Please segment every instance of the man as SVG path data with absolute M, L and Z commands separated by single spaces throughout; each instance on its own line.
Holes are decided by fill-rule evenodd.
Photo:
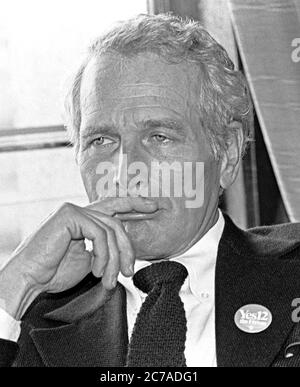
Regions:
M 244 231 L 238 229 L 229 218 L 218 210 L 219 197 L 235 180 L 250 135 L 251 121 L 251 102 L 245 79 L 234 68 L 227 54 L 198 23 L 184 21 L 172 16 L 160 15 L 139 17 L 120 24 L 95 42 L 74 80 L 67 102 L 69 122 L 77 154 L 77 159 L 90 203 L 85 209 L 66 203 L 42 224 L 38 231 L 20 246 L 0 274 L 1 311 L 0 316 L 0 364 L 4 366 L 146 366 L 299 366 L 300 358 L 296 352 L 300 336 L 299 325 L 292 318 L 292 302 L 300 296 L 300 225 L 288 225 Z M 162 195 L 163 178 L 155 181 L 152 174 L 141 176 L 128 184 L 128 165 L 142 165 L 151 170 L 154 163 L 178 164 L 170 181 L 176 189 L 175 177 L 181 166 L 192 165 L 197 184 L 202 181 L 203 199 L 200 205 L 187 205 L 190 195 Z M 105 191 L 100 183 L 104 177 L 103 163 L 112 165 L 115 196 L 111 187 Z M 145 194 L 151 185 L 158 185 L 160 195 Z M 86 250 L 84 239 L 93 241 L 93 254 Z M 197 174 L 197 165 L 204 165 L 204 175 Z

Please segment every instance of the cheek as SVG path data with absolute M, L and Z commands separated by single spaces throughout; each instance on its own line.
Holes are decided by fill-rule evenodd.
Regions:
M 97 167 L 99 163 L 95 158 L 89 158 L 85 159 L 81 158 L 79 161 L 80 171 L 81 177 L 85 188 L 90 200 L 96 200 L 95 195 L 96 190 L 96 186 L 98 178 L 97 172 Z
M 172 205 L 172 209 L 169 213 L 167 225 L 172 224 L 172 228 L 167 227 L 171 235 L 177 235 L 176 239 L 177 238 L 181 239 L 188 239 L 190 235 L 194 235 L 196 231 L 199 227 L 199 223 L 201 224 L 204 215 L 203 212 L 203 207 L 190 209 L 186 207 L 186 202 L 184 198 L 171 198 Z
M 214 194 L 218 195 L 219 194 L 220 182 L 220 168 L 218 163 L 214 160 L 213 161 L 209 161 L 205 163 L 204 186 L 205 190 L 205 201 L 209 200 L 211 196 L 215 196 Z

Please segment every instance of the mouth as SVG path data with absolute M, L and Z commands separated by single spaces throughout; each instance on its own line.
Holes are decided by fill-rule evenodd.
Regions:
M 162 209 L 159 209 L 155 211 L 150 213 L 146 213 L 134 211 L 135 210 L 125 213 L 117 213 L 113 216 L 116 218 L 122 221 L 138 221 L 149 220 L 153 219 L 159 215 L 162 211 Z

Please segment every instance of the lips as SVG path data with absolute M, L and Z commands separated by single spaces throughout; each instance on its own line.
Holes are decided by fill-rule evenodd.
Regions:
M 163 210 L 159 209 L 153 212 L 147 212 L 147 213 L 135 211 L 134 210 L 126 213 L 116 213 L 114 217 L 122 221 L 136 221 L 149 220 L 153 219 L 159 215 L 162 211 Z

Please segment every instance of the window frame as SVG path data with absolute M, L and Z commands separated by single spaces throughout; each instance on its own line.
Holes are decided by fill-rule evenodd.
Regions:
M 7 152 L 21 151 L 41 149 L 51 148 L 58 147 L 65 147 L 72 146 L 68 138 L 67 129 L 62 125 L 55 126 L 50 126 L 26 128 L 22 128 L 0 129 L 0 153 Z
M 65 147 L 72 147 L 66 128 L 63 124 L 56 124 L 58 125 L 30 127 L 23 127 L 0 128 L 0 153 L 20 151 L 25 151 Z M 145 0 L 148 14 L 154 14 L 160 12 L 168 12 L 170 9 L 170 0 Z

